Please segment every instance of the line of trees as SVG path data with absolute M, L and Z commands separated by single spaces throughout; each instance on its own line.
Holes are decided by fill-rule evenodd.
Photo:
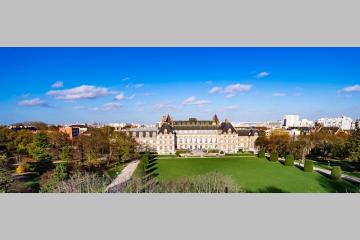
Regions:
M 11 175 L 15 173 L 19 174 L 31 172 L 38 173 L 43 181 L 39 180 L 45 185 L 46 181 L 64 180 L 63 177 L 53 176 L 53 172 L 60 171 L 67 172 L 66 178 L 70 178 L 77 172 L 98 172 L 111 164 L 118 163 L 122 163 L 139 157 L 138 146 L 135 140 L 122 132 L 115 132 L 113 128 L 109 127 L 97 128 L 90 128 L 87 134 L 84 134 L 71 141 L 66 133 L 59 132 L 55 129 L 42 130 L 35 134 L 26 130 L 14 131 L 4 127 L 0 127 L 0 191 L 6 191 L 11 183 L 12 179 Z M 62 164 L 62 168 L 56 169 L 59 164 Z M 55 185 L 49 183 L 48 186 Z
M 316 158 L 320 158 L 324 160 L 331 158 L 332 159 L 338 159 L 342 160 L 346 159 L 354 161 L 360 161 L 360 129 L 357 129 L 350 135 L 342 133 L 336 135 L 331 133 L 323 132 L 317 132 L 306 135 L 300 135 L 295 140 L 288 135 L 285 131 L 281 132 L 273 133 L 269 136 L 262 135 L 256 140 L 255 145 L 266 152 L 278 152 L 281 157 L 284 157 L 288 154 L 293 154 L 296 159 L 304 160 L 308 155 Z

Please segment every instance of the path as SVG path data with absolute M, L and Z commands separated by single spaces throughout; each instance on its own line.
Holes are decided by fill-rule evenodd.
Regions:
M 137 161 L 130 162 L 115 179 L 106 189 L 105 192 L 108 193 L 112 193 L 119 192 L 127 181 L 130 180 L 131 177 L 135 171 L 140 162 L 140 160 L 135 160 Z
M 359 178 L 352 176 L 344 174 L 343 175 L 342 173 L 341 178 L 354 183 L 360 185 L 360 178 Z M 329 170 L 314 166 L 313 169 L 318 172 L 328 175 L 331 175 L 331 170 Z M 297 166 L 304 167 L 304 164 L 297 162 L 293 163 Z M 282 162 L 286 161 L 283 159 L 278 160 Z

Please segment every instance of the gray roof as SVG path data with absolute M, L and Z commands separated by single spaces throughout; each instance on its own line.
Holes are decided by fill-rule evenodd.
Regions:
M 256 131 L 252 129 L 248 129 L 246 130 L 238 130 L 237 133 L 238 131 L 238 136 L 254 136 L 256 132 Z

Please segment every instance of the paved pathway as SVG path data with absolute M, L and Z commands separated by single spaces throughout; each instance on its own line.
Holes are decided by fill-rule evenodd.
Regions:
M 342 173 L 341 178 L 360 185 L 360 178 L 357 177 L 344 174 L 343 175 Z M 318 172 L 328 175 L 331 175 L 331 170 L 323 169 L 325 168 L 315 167 L 314 165 L 313 169 Z M 301 167 L 304 167 L 304 164 L 297 162 L 294 163 L 294 164 Z M 286 161 L 283 159 L 278 160 L 282 162 Z
M 135 171 L 140 162 L 140 160 L 135 160 L 137 161 L 130 162 L 115 179 L 106 189 L 105 192 L 110 193 L 112 193 L 119 192 L 127 181 L 130 180 L 131 177 Z

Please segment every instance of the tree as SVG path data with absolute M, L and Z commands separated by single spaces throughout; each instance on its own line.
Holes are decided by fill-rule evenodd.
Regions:
M 360 130 L 358 127 L 353 133 L 351 137 L 348 140 L 346 144 L 346 148 L 348 149 L 350 157 L 351 160 L 356 161 L 360 161 Z
M 65 180 L 68 176 L 68 174 L 67 169 L 65 164 L 58 164 L 55 168 L 53 172 L 51 173 L 50 177 L 46 182 L 41 188 L 40 191 L 43 192 L 48 192 L 55 188 L 61 181 Z
M 13 179 L 11 175 L 10 171 L 9 171 L 5 168 L 4 167 L 0 167 L 0 193 L 3 192 L 7 192 L 13 181 Z
M 49 142 L 48 137 L 45 133 L 38 133 L 37 135 L 36 133 L 34 140 L 29 149 L 30 154 L 33 156 L 36 162 L 35 167 L 35 171 L 40 172 L 38 173 L 43 173 L 45 172 L 53 166 L 52 161 L 52 157 L 49 152 L 49 148 L 50 146 Z

